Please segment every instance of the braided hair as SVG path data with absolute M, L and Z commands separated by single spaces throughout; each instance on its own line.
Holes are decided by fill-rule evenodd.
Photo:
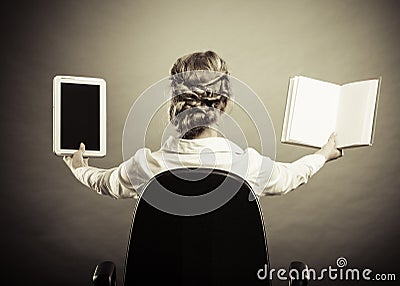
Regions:
M 191 53 L 178 59 L 171 69 L 170 74 L 172 93 L 172 97 L 170 102 L 169 115 L 171 122 L 184 139 L 192 139 L 198 136 L 207 128 L 218 121 L 221 115 L 225 110 L 230 96 L 229 73 L 225 62 L 213 51 Z

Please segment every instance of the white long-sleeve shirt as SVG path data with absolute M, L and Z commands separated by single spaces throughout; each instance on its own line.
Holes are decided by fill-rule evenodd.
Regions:
M 256 194 L 260 196 L 285 194 L 305 183 L 325 164 L 324 156 L 317 154 L 307 155 L 292 163 L 283 163 L 274 161 L 267 157 L 262 155 L 252 148 L 248 148 L 244 150 L 231 141 L 221 137 L 212 137 L 196 139 L 178 139 L 170 136 L 160 149 L 154 152 L 147 148 L 140 149 L 128 160 L 124 162 L 117 167 L 109 169 L 102 169 L 94 167 L 80 167 L 74 170 L 75 177 L 84 184 L 98 193 L 116 198 L 137 198 L 140 191 L 149 180 L 157 174 L 169 169 L 188 167 L 204 167 L 220 169 L 236 173 L 247 181 L 251 186 Z

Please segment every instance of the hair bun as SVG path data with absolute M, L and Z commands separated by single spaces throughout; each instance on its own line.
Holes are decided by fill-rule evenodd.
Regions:
M 191 54 L 178 59 L 171 69 L 171 103 L 169 113 L 171 122 L 176 126 L 178 132 L 185 138 L 194 138 L 202 132 L 208 126 L 217 122 L 221 114 L 225 109 L 231 92 L 226 64 L 217 54 L 211 51 L 201 52 Z
M 172 119 L 172 124 L 176 127 L 178 132 L 184 136 L 184 138 L 193 138 L 199 131 L 203 131 L 204 129 L 217 122 L 220 118 L 221 110 L 212 107 L 201 105 L 193 107 L 185 108 Z

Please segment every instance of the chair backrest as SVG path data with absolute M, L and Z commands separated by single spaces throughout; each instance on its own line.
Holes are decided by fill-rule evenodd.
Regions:
M 270 285 L 268 280 L 260 280 L 257 275 L 259 268 L 269 269 L 268 251 L 262 215 L 259 203 L 248 183 L 238 176 L 225 171 L 208 169 L 177 169 L 158 174 L 147 185 L 142 193 L 135 210 L 127 256 L 125 272 L 125 286 L 158 285 L 203 285 Z M 161 204 L 157 197 L 163 200 L 172 199 L 166 204 Z M 194 216 L 189 213 L 195 205 Z M 215 205 L 216 200 L 219 205 Z

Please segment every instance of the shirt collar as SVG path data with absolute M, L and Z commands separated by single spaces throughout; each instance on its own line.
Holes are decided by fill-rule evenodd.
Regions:
M 221 152 L 238 153 L 240 154 L 244 152 L 243 149 L 228 139 L 223 137 L 210 137 L 194 139 L 182 139 L 171 136 L 163 143 L 162 150 L 166 152 L 198 154 L 208 151 L 206 150 L 210 148 L 210 152 Z

